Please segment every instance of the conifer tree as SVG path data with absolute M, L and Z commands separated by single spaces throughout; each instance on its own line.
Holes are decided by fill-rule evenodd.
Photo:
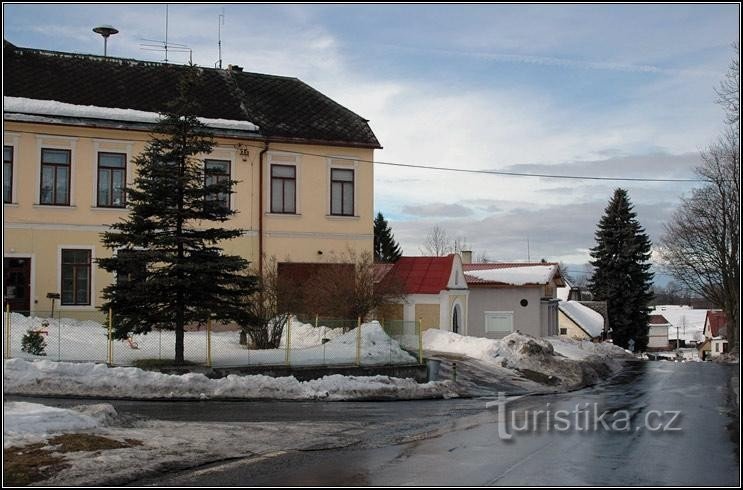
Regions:
M 626 348 L 630 340 L 634 341 L 635 351 L 642 351 L 647 347 L 648 319 L 649 305 L 652 299 L 652 286 L 653 274 L 650 270 L 651 242 L 636 217 L 626 191 L 620 188 L 615 191 L 600 221 L 595 236 L 597 245 L 591 249 L 591 254 L 594 271 L 589 286 L 595 300 L 607 301 L 609 319 L 614 343 Z
M 374 221 L 374 256 L 375 262 L 388 263 L 392 263 L 396 261 L 403 255 L 399 245 L 395 240 L 391 229 L 388 223 L 384 218 L 380 211 Z
M 221 227 L 235 212 L 224 206 L 224 201 L 232 192 L 232 186 L 237 182 L 226 178 L 207 178 L 210 173 L 200 156 L 209 154 L 214 145 L 209 130 L 196 116 L 198 109 L 196 94 L 200 82 L 198 69 L 192 66 L 186 69 L 180 84 L 180 95 L 168 108 L 143 152 L 132 160 L 138 172 L 132 187 L 126 188 L 127 204 L 130 210 L 128 217 L 111 226 L 111 230 L 102 234 L 102 241 L 105 247 L 113 251 L 113 257 L 98 259 L 101 268 L 116 275 L 115 282 L 103 289 L 103 311 L 111 307 L 114 313 L 114 333 L 117 338 L 125 338 L 131 334 L 147 333 L 153 329 L 175 330 L 175 363 L 184 362 L 184 326 L 191 324 L 204 324 L 210 316 L 218 321 L 241 321 L 243 313 L 239 306 L 241 298 L 252 293 L 256 287 L 256 278 L 247 273 L 248 262 L 243 257 L 225 254 L 220 246 L 225 241 L 239 237 L 243 230 Z

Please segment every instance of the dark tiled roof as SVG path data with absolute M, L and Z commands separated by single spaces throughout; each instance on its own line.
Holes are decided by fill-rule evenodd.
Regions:
M 709 330 L 712 337 L 722 336 L 726 336 L 727 330 L 726 328 L 727 324 L 727 319 L 725 313 L 721 311 L 717 311 L 709 310 L 706 317 L 705 322 L 705 331 L 707 326 L 709 326 Z
M 198 116 L 252 122 L 260 127 L 260 135 L 274 141 L 316 142 L 320 143 L 375 148 L 381 147 L 366 120 L 295 78 L 208 68 L 201 70 L 200 110 Z M 5 41 L 3 50 L 4 76 L 4 96 L 57 101 L 71 104 L 162 112 L 178 92 L 179 75 L 185 70 L 184 66 L 134 60 L 19 48 Z
M 648 325 L 670 325 L 670 323 L 663 315 L 655 314 L 651 314 L 653 315 L 649 315 Z

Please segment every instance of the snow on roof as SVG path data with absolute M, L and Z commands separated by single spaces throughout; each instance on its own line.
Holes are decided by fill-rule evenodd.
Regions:
M 42 100 L 19 97 L 4 96 L 4 112 L 55 116 L 72 117 L 146 123 L 154 124 L 159 122 L 161 118 L 160 113 L 130 109 L 102 107 L 86 105 L 78 105 L 49 100 Z M 209 127 L 215 128 L 248 131 L 254 132 L 260 130 L 258 126 L 248 121 L 217 119 L 198 117 L 199 121 Z
M 668 330 L 668 336 L 670 340 L 676 340 L 678 338 L 684 341 L 702 341 L 704 326 L 708 310 L 704 309 L 694 309 L 689 306 L 671 305 L 657 305 L 650 315 L 662 315 L 668 322 L 671 326 Z
M 534 284 L 547 284 L 554 276 L 557 271 L 557 266 L 548 264 L 530 265 L 503 267 L 498 267 L 498 264 L 491 264 L 492 268 L 474 270 L 465 264 L 465 276 L 468 282 L 477 283 L 496 283 L 516 286 L 520 286 Z
M 600 337 L 604 329 L 604 319 L 601 314 L 586 306 L 576 301 L 559 301 L 558 308 L 581 328 L 592 337 Z

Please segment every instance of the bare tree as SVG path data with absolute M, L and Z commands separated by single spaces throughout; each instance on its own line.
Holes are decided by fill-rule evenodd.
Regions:
M 305 300 L 306 310 L 341 319 L 367 319 L 376 308 L 386 304 L 398 302 L 405 297 L 402 285 L 396 281 L 390 280 L 376 282 L 377 276 L 372 254 L 366 252 L 358 254 L 350 250 L 336 260 L 341 264 L 327 264 L 331 265 L 348 265 L 348 267 L 325 267 L 306 285 Z
M 725 79 L 721 81 L 719 85 L 715 90 L 717 97 L 716 102 L 725 110 L 727 123 L 735 129 L 739 129 L 737 135 L 739 135 L 740 91 L 739 45 L 736 42 L 732 44 L 735 54 L 730 63 Z
M 266 261 L 265 271 L 259 277 L 259 289 L 244 301 L 242 306 L 245 312 L 246 321 L 241 325 L 241 343 L 245 343 L 248 336 L 256 349 L 271 349 L 279 347 L 283 331 L 286 326 L 291 315 L 301 309 L 301 295 L 300 285 L 279 276 L 276 258 L 272 257 Z
M 493 262 L 493 261 L 489 256 L 487 252 L 488 251 L 482 251 L 477 254 L 476 262 L 484 264 Z
M 446 231 L 438 225 L 435 225 L 425 238 L 421 254 L 432 256 L 444 256 L 452 252 L 452 248 L 451 241 Z

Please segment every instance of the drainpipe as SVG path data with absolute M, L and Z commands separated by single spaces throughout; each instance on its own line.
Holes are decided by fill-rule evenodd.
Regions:
M 259 254 L 258 261 L 258 270 L 261 277 L 263 273 L 263 221 L 264 213 L 263 204 L 264 206 L 263 185 L 264 180 L 263 171 L 264 166 L 263 163 L 263 158 L 269 147 L 269 142 L 265 141 L 265 148 L 260 152 L 259 157 L 259 214 L 258 227 L 259 239 L 258 250 Z

